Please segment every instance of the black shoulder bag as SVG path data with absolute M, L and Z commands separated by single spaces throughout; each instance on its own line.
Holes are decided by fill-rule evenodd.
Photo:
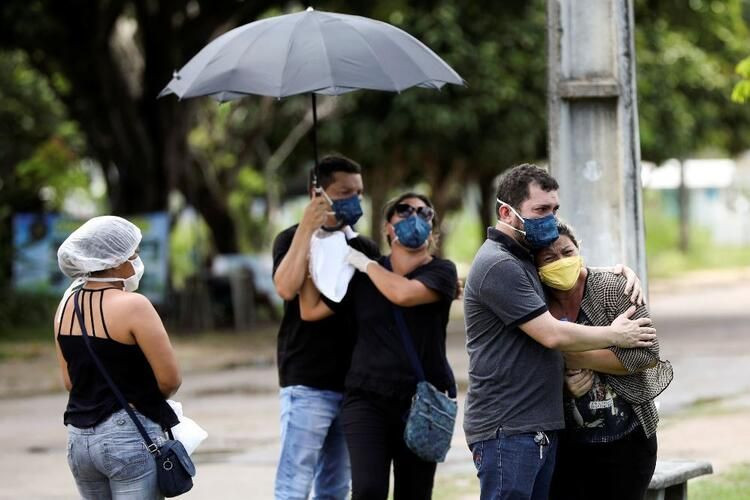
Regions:
M 196 472 L 194 464 L 181 442 L 174 439 L 167 440 L 160 446 L 153 442 L 140 421 L 127 401 L 110 376 L 91 346 L 83 317 L 78 304 L 80 290 L 75 293 L 74 300 L 75 313 L 77 317 L 85 344 L 91 356 L 106 382 L 110 387 L 120 404 L 126 411 L 141 435 L 149 452 L 155 460 L 157 467 L 157 481 L 160 492 L 166 497 L 174 497 L 187 492 L 193 487 L 192 477 Z
M 396 326 L 399 331 L 404 348 L 418 382 L 415 395 L 413 396 L 404 432 L 404 439 L 409 449 L 423 460 L 433 462 L 443 462 L 449 450 L 454 430 L 457 409 L 455 380 L 451 369 L 446 360 L 445 365 L 446 372 L 451 384 L 447 395 L 436 388 L 427 380 L 400 307 L 391 303 Z M 385 267 L 390 271 L 391 267 L 388 258 L 385 263 Z

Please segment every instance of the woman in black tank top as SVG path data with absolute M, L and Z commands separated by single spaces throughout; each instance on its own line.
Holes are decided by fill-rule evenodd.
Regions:
M 84 342 L 80 322 L 84 323 L 92 348 L 139 417 L 153 440 L 159 444 L 164 440 L 164 431 L 178 423 L 177 417 L 165 400 L 179 388 L 181 380 L 173 349 L 160 318 L 147 298 L 134 292 L 144 271 L 137 251 L 141 238 L 140 230 L 126 219 L 106 215 L 91 219 L 69 236 L 58 250 L 58 263 L 62 272 L 75 280 L 62 299 L 55 318 L 54 330 L 62 378 L 70 394 L 63 420 L 68 429 L 68 461 L 82 498 L 134 498 L 160 498 L 156 482 L 155 462 L 150 456 L 137 429 L 117 400 L 96 366 Z M 75 312 L 75 300 L 81 313 L 80 321 Z

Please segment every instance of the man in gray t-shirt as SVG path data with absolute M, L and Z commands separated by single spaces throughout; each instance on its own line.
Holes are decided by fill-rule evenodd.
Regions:
M 550 245 L 557 237 L 558 184 L 546 171 L 533 165 L 522 164 L 504 173 L 499 182 L 496 208 L 498 223 L 488 230 L 488 237 L 476 255 L 467 279 L 464 292 L 464 309 L 469 359 L 469 387 L 465 405 L 464 430 L 477 467 L 482 499 L 521 498 L 547 498 L 553 470 L 557 440 L 556 431 L 564 428 L 562 395 L 564 364 L 560 351 L 581 351 L 604 348 L 614 345 L 622 347 L 642 347 L 650 345 L 656 336 L 648 318 L 628 320 L 634 309 L 619 317 L 609 327 L 591 327 L 556 320 L 548 312 L 541 283 L 530 250 Z

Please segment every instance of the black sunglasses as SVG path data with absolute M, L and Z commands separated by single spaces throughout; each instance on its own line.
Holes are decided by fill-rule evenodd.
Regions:
M 404 219 L 409 217 L 416 212 L 417 215 L 426 221 L 431 221 L 434 217 L 435 213 L 433 209 L 427 206 L 414 207 L 406 203 L 400 203 L 395 206 L 395 212 L 397 216 Z

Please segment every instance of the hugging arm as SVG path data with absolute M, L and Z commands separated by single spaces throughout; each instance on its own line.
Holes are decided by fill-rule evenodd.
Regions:
M 649 347 L 655 337 L 654 329 L 650 327 L 652 321 L 648 318 L 629 319 L 635 310 L 633 306 L 624 313 L 616 318 L 610 326 L 585 326 L 570 322 L 558 321 L 548 311 L 518 326 L 525 332 L 547 348 L 573 352 L 604 348 L 612 345 L 620 347 Z
M 407 307 L 436 302 L 441 299 L 440 294 L 416 279 L 410 279 L 388 270 L 355 249 L 351 249 L 347 259 L 356 269 L 368 275 L 370 279 L 378 290 L 382 294 L 392 303 L 403 307 Z
M 637 306 L 643 306 L 645 303 L 645 294 L 640 280 L 634 270 L 623 264 L 619 264 L 609 267 L 595 267 L 590 269 L 596 272 L 611 272 L 615 274 L 621 275 L 626 279 L 626 283 L 622 293 L 629 298 L 630 303 Z
M 566 367 L 573 369 L 587 369 L 610 375 L 626 375 L 640 372 L 646 369 L 656 366 L 659 360 L 659 350 L 658 339 L 654 336 L 653 343 L 649 346 L 641 346 L 633 348 L 626 348 L 611 346 L 605 349 L 574 353 L 565 353 Z M 612 291 L 613 296 L 608 299 L 616 301 L 616 311 L 622 312 L 632 308 L 626 293 L 627 289 L 627 279 L 621 279 L 618 291 Z M 634 312 L 631 319 L 649 318 L 650 314 L 646 305 L 639 305 Z
M 307 277 L 304 281 L 300 293 L 299 307 L 301 319 L 305 321 L 319 321 L 334 314 L 334 311 L 328 307 L 321 297 L 321 294 L 315 286 L 311 278 Z

